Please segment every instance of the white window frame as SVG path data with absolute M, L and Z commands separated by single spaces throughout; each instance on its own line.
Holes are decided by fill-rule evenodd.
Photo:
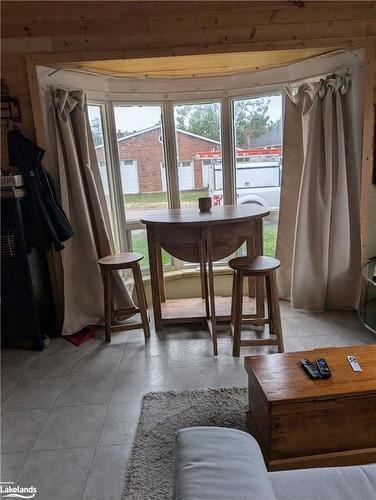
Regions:
M 277 85 L 267 86 L 267 90 L 263 91 L 253 88 L 230 92 L 216 91 L 200 93 L 189 94 L 186 99 L 181 100 L 181 95 L 175 97 L 173 93 L 166 95 L 156 94 L 155 101 L 150 94 L 145 95 L 145 101 L 142 95 L 122 93 L 114 94 L 106 94 L 104 98 L 98 99 L 98 93 L 87 91 L 88 105 L 99 105 L 104 111 L 102 118 L 103 133 L 105 137 L 106 160 L 110 189 L 110 198 L 113 209 L 116 214 L 116 225 L 119 236 L 121 251 L 128 251 L 132 249 L 132 243 L 130 231 L 137 229 L 146 229 L 140 221 L 126 221 L 126 212 L 122 198 L 122 193 L 119 158 L 114 111 L 114 106 L 161 106 L 162 143 L 166 176 L 166 184 L 168 208 L 180 208 L 180 202 L 178 176 L 178 155 L 173 107 L 183 105 L 207 104 L 215 102 L 220 103 L 221 131 L 221 139 L 224 205 L 236 204 L 236 182 L 234 104 L 236 100 L 261 98 L 273 95 L 282 95 L 282 125 L 283 127 L 284 102 L 283 85 Z M 178 269 L 183 267 L 183 263 L 172 256 L 172 265 L 164 268 L 171 269 Z

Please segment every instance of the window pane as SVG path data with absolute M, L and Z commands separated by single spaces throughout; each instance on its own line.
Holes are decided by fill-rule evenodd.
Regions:
M 114 109 L 120 166 L 121 181 L 126 215 L 127 220 L 139 220 L 145 211 L 158 208 L 167 208 L 167 198 L 163 151 L 161 121 L 161 106 L 115 105 Z
M 235 174 L 236 180 L 236 190 L 237 204 L 252 204 L 265 207 L 270 210 L 271 214 L 264 222 L 264 252 L 268 255 L 274 256 L 278 223 L 282 158 L 282 95 L 270 95 L 263 97 L 244 99 L 234 101 L 234 125 L 236 170 Z
M 213 103 L 180 105 L 174 107 L 178 164 L 178 175 L 181 207 L 197 206 L 197 197 L 208 196 L 214 181 L 214 166 L 220 183 L 222 182 L 221 145 L 220 103 L 214 102 Z
M 106 138 L 104 137 L 103 114 L 103 109 L 101 105 L 90 104 L 88 107 L 88 113 L 91 130 L 98 163 L 99 171 L 103 187 L 110 218 L 111 227 L 116 249 L 119 250 L 119 239 L 117 233 L 115 220 L 116 222 L 115 212 L 111 202 L 109 185 L 108 164 L 106 153 L 105 144 Z
M 149 268 L 149 259 L 147 241 L 147 235 L 145 229 L 131 230 L 132 250 L 136 252 L 140 253 L 144 255 L 144 259 L 140 261 L 140 265 L 142 269 Z M 164 266 L 171 265 L 171 258 L 169 254 L 162 250 L 162 262 Z

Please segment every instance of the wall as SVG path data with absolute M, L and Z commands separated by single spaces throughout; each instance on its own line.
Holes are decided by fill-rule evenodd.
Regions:
M 22 131 L 33 138 L 34 130 L 25 59 L 25 55 L 42 54 L 57 54 L 59 59 L 66 59 L 68 54 L 75 54 L 73 60 L 88 60 L 119 57 L 141 57 L 171 55 L 313 47 L 360 47 L 374 43 L 376 39 L 375 2 L 285 2 L 126 2 L 103 2 L 99 1 L 65 2 L 3 1 L 2 6 L 2 62 L 3 74 L 13 94 L 20 98 L 23 116 Z
M 368 234 L 368 257 L 376 257 L 376 184 L 372 184 L 369 188 L 369 195 L 368 218 L 369 223 Z M 374 90 L 374 110 L 376 113 L 376 75 L 375 73 L 374 83 L 375 81 Z M 376 169 L 376 165 L 373 163 L 373 169 Z M 376 140 L 376 137 L 373 138 Z

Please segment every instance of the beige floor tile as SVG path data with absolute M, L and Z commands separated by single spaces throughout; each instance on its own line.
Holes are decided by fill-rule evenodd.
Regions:
M 2 410 L 1 421 L 1 449 L 2 453 L 9 452 L 27 451 L 31 450 L 36 440 L 42 429 L 47 417 L 49 410 L 45 409 L 34 409 L 32 410 Z
M 35 451 L 30 454 L 17 479 L 17 483 L 21 486 L 27 486 L 34 485 L 37 489 L 37 494 L 35 498 L 38 500 L 79 500 L 83 494 L 95 450 L 94 448 L 76 448 L 74 449 Z
M 102 403 L 107 403 L 110 399 L 112 390 L 116 377 L 116 372 L 110 373 L 90 373 L 73 375 L 69 377 L 60 395 L 56 401 L 54 406 L 58 407 L 70 405 L 76 405 Z
M 1 478 L 0 478 L 2 482 L 15 482 L 18 474 L 22 468 L 28 456 L 28 452 L 19 452 L 17 453 L 5 453 L 1 454 Z
M 52 378 L 32 379 L 22 378 L 18 383 L 13 392 L 4 403 L 3 408 L 10 409 L 22 409 L 45 408 L 52 407 L 63 388 L 67 380 L 67 377 L 50 377 Z
M 141 401 L 130 401 L 126 403 L 114 404 L 110 404 L 106 413 L 101 431 L 98 442 L 98 445 L 109 445 L 129 443 L 132 442 L 136 430 L 141 408 Z
M 128 460 L 130 452 L 130 445 L 116 445 L 114 446 L 103 446 L 96 449 L 94 458 L 88 478 L 85 490 L 83 496 L 83 500 L 120 500 L 124 484 L 124 479 Z
M 46 422 L 34 446 L 33 450 L 52 449 L 60 449 L 76 447 L 95 446 L 98 438 L 107 409 L 107 405 L 88 405 L 86 406 L 70 406 L 52 409 Z

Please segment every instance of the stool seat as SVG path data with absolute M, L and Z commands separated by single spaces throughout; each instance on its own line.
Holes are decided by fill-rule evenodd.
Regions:
M 99 265 L 102 266 L 110 267 L 114 269 L 121 269 L 129 267 L 134 263 L 138 262 L 143 259 L 143 255 L 139 253 L 125 252 L 127 253 L 120 253 L 103 257 L 98 260 Z
M 266 256 L 258 256 L 252 257 L 247 256 L 235 258 L 229 261 L 229 266 L 234 269 L 233 282 L 231 316 L 231 332 L 233 336 L 233 357 L 239 357 L 241 347 L 248 347 L 264 345 L 274 345 L 278 346 L 278 351 L 282 353 L 284 349 L 283 344 L 282 329 L 279 306 L 279 302 L 276 273 L 276 269 L 280 267 L 280 263 L 277 259 Z M 255 315 L 247 315 L 243 318 L 243 283 L 245 277 L 249 279 L 251 278 L 266 288 L 266 293 L 268 308 L 268 314 L 266 318 L 263 310 L 261 314 L 264 317 L 259 317 L 257 310 Z M 269 326 L 269 337 L 246 340 L 241 339 L 242 324 L 249 324 L 258 326 L 268 324 Z
M 147 308 L 147 304 L 139 262 L 144 256 L 140 253 L 126 252 L 103 257 L 98 260 L 102 275 L 104 288 L 105 331 L 105 338 L 107 342 L 111 342 L 111 332 L 136 329 L 142 327 L 144 331 L 145 340 L 150 337 L 150 332 Z M 134 282 L 138 303 L 138 307 L 135 306 L 120 310 L 120 309 L 115 310 L 113 301 L 112 290 L 112 277 L 113 271 L 119 271 L 125 269 L 131 269 L 133 274 Z M 139 312 L 141 317 L 141 322 L 133 323 L 125 323 L 119 324 L 114 322 L 118 315 L 129 317 L 134 315 Z
M 275 270 L 280 267 L 280 261 L 274 258 L 266 256 L 258 256 L 253 258 L 245 256 L 243 257 L 239 257 L 229 260 L 229 267 L 237 271 L 241 271 L 250 276 L 264 274 L 269 273 Z

